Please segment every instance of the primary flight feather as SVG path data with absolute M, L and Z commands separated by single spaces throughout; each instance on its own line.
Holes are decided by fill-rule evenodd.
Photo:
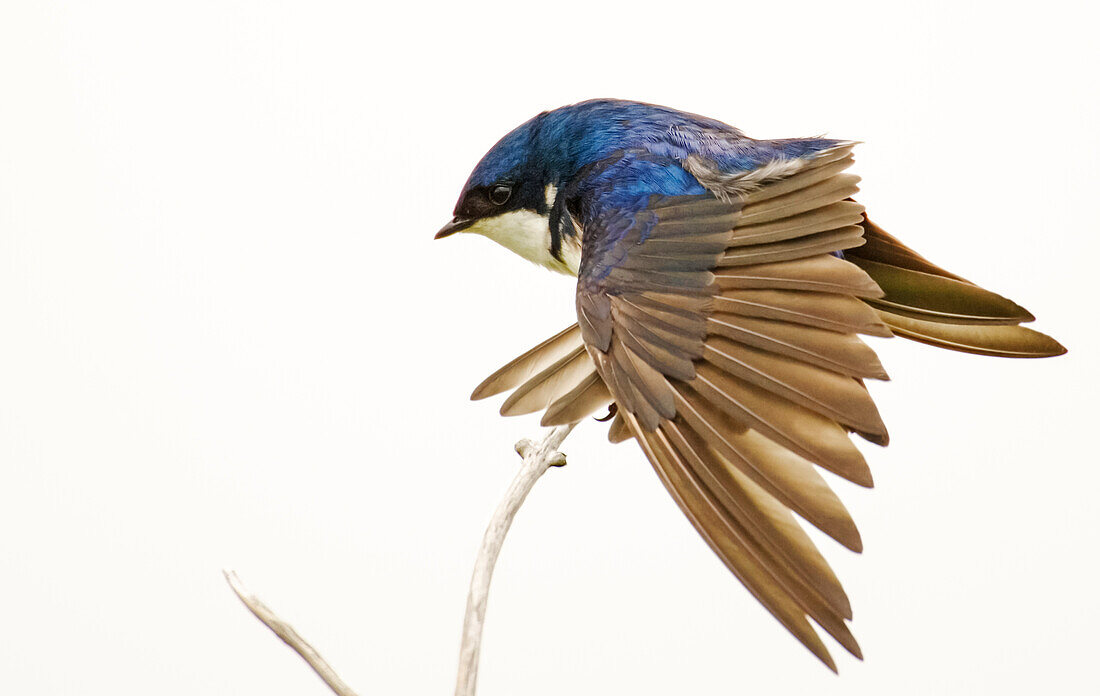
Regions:
M 848 433 L 885 446 L 889 435 L 862 380 L 888 378 L 876 356 L 858 335 L 901 336 L 955 350 L 1006 357 L 1048 357 L 1066 352 L 1054 339 L 1018 325 L 1035 318 L 1020 306 L 930 263 L 868 220 L 862 205 L 853 200 L 859 179 L 849 172 L 854 142 L 820 138 L 756 140 L 719 121 L 663 107 L 620 100 L 593 100 L 540 114 L 503 137 L 476 166 L 441 237 L 464 231 L 485 235 L 538 265 L 577 276 L 577 322 L 492 374 L 472 394 L 476 400 L 514 389 L 500 410 L 505 416 L 543 411 L 543 425 L 572 423 L 613 406 L 610 440 L 635 439 L 684 513 L 726 566 L 781 623 L 832 670 L 836 666 L 810 619 L 855 656 L 862 654 L 847 625 L 853 614 L 844 589 L 793 515 L 797 514 L 849 549 L 862 550 L 859 534 L 846 509 L 815 469 L 820 467 L 863 486 L 872 486 L 871 472 Z

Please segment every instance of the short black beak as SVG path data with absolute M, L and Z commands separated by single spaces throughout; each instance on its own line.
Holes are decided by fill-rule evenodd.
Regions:
M 434 238 L 439 239 L 444 238 L 461 231 L 469 227 L 473 224 L 474 220 L 467 220 L 456 217 L 450 222 L 443 226 L 436 234 Z

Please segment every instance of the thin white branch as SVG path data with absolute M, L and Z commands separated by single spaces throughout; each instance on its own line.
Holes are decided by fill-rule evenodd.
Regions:
M 524 460 L 521 467 L 494 513 L 487 528 L 475 563 L 467 604 L 460 650 L 456 696 L 475 696 L 481 640 L 492 573 L 507 533 L 516 514 L 537 481 L 551 466 L 563 466 L 567 461 L 558 448 L 577 424 L 555 427 L 539 444 L 527 439 L 517 442 L 515 448 Z M 310 644 L 245 587 L 234 571 L 222 570 L 227 582 L 245 606 L 265 625 L 303 658 L 337 696 L 357 696 Z
M 552 466 L 565 465 L 565 456 L 557 450 L 576 424 L 555 427 L 543 441 L 537 444 L 525 438 L 516 444 L 516 450 L 523 458 L 522 466 L 496 510 L 485 532 L 472 575 L 464 622 L 455 696 L 475 696 L 481 640 L 492 573 L 506 535 L 517 512 L 539 478 Z
M 238 597 L 251 612 L 283 641 L 300 655 L 337 696 L 357 696 L 355 692 L 343 681 L 314 648 L 289 625 L 281 619 L 257 597 L 247 589 L 234 571 L 223 570 L 226 580 Z

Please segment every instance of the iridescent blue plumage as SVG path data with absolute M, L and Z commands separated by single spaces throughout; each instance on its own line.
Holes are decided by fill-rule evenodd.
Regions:
M 540 180 L 557 185 L 586 165 L 604 159 L 617 150 L 639 149 L 680 162 L 692 154 L 708 159 L 725 171 L 748 171 L 778 158 L 799 158 L 837 145 L 840 141 L 822 138 L 756 140 L 746 136 L 734 127 L 716 120 L 669 108 L 632 101 L 600 99 L 588 101 L 542 113 L 521 125 L 498 142 L 475 168 L 465 188 L 485 186 L 500 180 L 517 179 L 524 175 L 539 174 Z

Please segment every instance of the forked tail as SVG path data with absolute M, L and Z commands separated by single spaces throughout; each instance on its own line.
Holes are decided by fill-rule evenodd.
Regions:
M 844 251 L 844 257 L 864 270 L 881 288 L 886 295 L 878 299 L 866 299 L 895 334 L 924 343 L 959 351 L 1001 357 L 1033 358 L 1057 356 L 1065 353 L 1067 349 L 1049 336 L 1018 325 L 1035 319 L 1030 312 L 1010 300 L 980 287 L 931 263 L 864 217 L 863 222 L 865 245 Z

